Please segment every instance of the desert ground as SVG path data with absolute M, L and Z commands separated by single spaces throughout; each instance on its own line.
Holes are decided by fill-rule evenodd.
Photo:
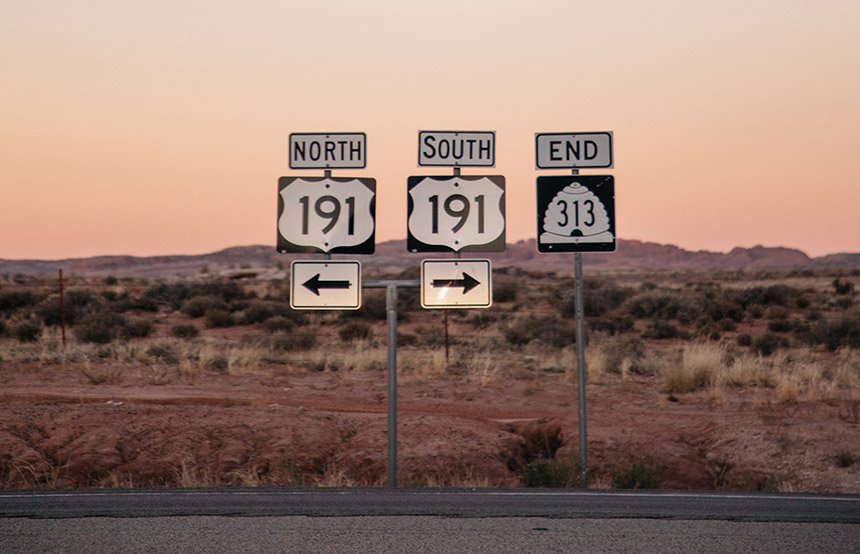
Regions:
M 0 275 L 0 488 L 259 486 L 384 486 L 386 478 L 386 307 L 381 291 L 365 290 L 361 310 L 300 312 L 290 309 L 285 279 L 228 278 L 203 272 L 183 279 L 67 276 L 61 306 L 57 278 Z M 703 271 L 589 270 L 585 282 L 587 396 L 588 486 L 595 488 L 715 489 L 860 493 L 860 296 L 857 270 L 807 270 Z M 444 311 L 420 309 L 417 290 L 400 290 L 398 313 L 398 485 L 421 487 L 580 487 L 573 284 L 570 274 L 494 267 L 493 307 L 483 310 L 448 310 L 447 357 Z M 417 272 L 367 274 L 364 279 L 417 278 Z

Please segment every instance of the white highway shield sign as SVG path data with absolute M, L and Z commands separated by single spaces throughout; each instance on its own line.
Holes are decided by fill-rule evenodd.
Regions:
M 333 169 L 362 168 L 366 167 L 366 133 L 291 133 L 289 139 L 289 165 L 291 169 Z
M 408 180 L 408 196 L 407 200 L 408 222 L 407 249 L 412 252 L 427 252 L 468 251 L 497 252 L 505 250 L 505 178 L 501 176 L 410 176 Z
M 569 175 L 537 177 L 537 246 L 539 252 L 603 252 L 614 251 L 616 246 L 615 229 L 614 177 L 607 175 Z
M 358 309 L 361 304 L 361 280 L 360 263 L 356 261 L 297 261 L 292 262 L 291 268 L 290 304 L 293 309 Z
M 462 260 L 423 260 L 421 267 L 421 307 L 432 309 L 445 308 L 490 308 L 492 298 L 491 267 L 489 260 Z
M 280 177 L 279 182 L 277 251 L 284 253 L 331 253 L 372 254 L 375 249 L 375 202 L 376 180 L 368 178 L 301 177 Z
M 419 131 L 419 147 L 418 166 L 425 166 L 464 167 L 469 166 L 493 167 L 495 163 L 495 131 L 468 132 L 464 131 Z
M 578 168 L 613 168 L 612 132 L 595 132 L 593 133 L 536 133 L 536 165 L 537 169 Z

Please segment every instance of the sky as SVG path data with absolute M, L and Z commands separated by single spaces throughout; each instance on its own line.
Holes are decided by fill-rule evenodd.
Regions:
M 367 168 L 335 171 L 334 175 L 377 179 L 376 241 L 406 238 L 406 186 L 409 175 L 451 174 L 444 168 L 417 167 L 419 130 L 496 131 L 496 167 L 463 169 L 464 174 L 506 177 L 507 242 L 536 237 L 536 177 L 570 172 L 535 169 L 534 133 L 613 131 L 615 164 L 612 170 L 582 170 L 615 175 L 617 237 L 716 251 L 759 245 L 796 247 L 813 256 L 860 251 L 860 2 L 852 0 L 728 0 L 707 3 L 684 0 L 492 0 L 399 0 L 89 1 L 5 0 L 0 7 L 0 259 L 52 259 L 106 255 L 199 254 L 231 246 L 275 243 L 279 176 L 321 175 L 320 171 L 289 169 L 287 143 L 292 132 L 364 132 L 367 136 Z

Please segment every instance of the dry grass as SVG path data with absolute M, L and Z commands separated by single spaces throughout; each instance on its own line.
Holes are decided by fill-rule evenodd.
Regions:
M 671 393 L 679 393 L 692 392 L 706 387 L 712 383 L 724 366 L 723 358 L 724 354 L 723 349 L 710 343 L 696 343 L 685 345 L 683 349 L 680 364 L 668 364 L 660 369 L 664 380 L 664 391 Z

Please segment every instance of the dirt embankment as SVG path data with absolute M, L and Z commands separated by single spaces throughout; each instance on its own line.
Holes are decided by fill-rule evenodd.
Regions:
M 142 376 L 127 372 L 109 383 L 94 384 L 78 371 L 42 370 L 5 364 L 0 392 L 0 482 L 4 488 L 211 485 L 384 485 L 386 478 L 386 404 L 384 371 L 286 374 L 279 367 L 265 367 L 252 375 L 208 375 L 195 383 L 152 386 Z M 860 493 L 860 427 L 858 402 L 846 400 L 775 402 L 772 390 L 742 389 L 717 402 L 702 392 L 670 397 L 660 392 L 655 379 L 642 377 L 624 383 L 602 382 L 588 384 L 588 461 L 591 487 L 654 484 L 661 488 L 776 490 Z M 486 381 L 470 375 L 440 379 L 402 376 L 398 396 L 398 481 L 401 486 L 523 486 L 529 465 L 540 459 L 573 460 L 578 453 L 576 389 L 559 374 L 548 373 L 535 379 Z

